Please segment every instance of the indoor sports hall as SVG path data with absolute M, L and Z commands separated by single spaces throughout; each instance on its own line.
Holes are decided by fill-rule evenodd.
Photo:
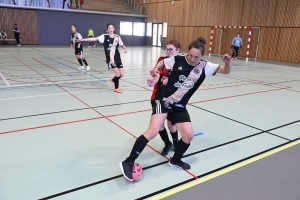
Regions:
M 242 0 L 238 1 L 186 0 L 119 0 L 49 1 L 1 0 L 0 5 L 0 165 L 0 200 L 22 200 L 45 199 L 70 200 L 131 200 L 135 199 L 166 200 L 300 200 L 300 167 L 300 25 L 300 3 L 295 0 L 280 1 L 276 0 Z M 147 82 L 151 77 L 150 72 L 156 65 L 159 57 L 168 55 L 170 40 L 180 41 L 180 51 L 187 60 L 192 53 L 188 46 L 200 37 L 206 39 L 204 59 L 212 63 L 231 68 L 230 74 L 217 73 L 213 76 L 207 76 L 186 105 L 192 123 L 193 140 L 181 159 L 192 167 L 188 170 L 169 166 L 170 158 L 175 155 L 172 147 L 166 156 L 160 155 L 165 145 L 159 134 L 149 141 L 136 160 L 143 170 L 140 180 L 131 182 L 124 178 L 120 165 L 129 155 L 136 141 L 148 129 L 153 110 L 150 101 L 153 89 Z M 118 50 L 124 71 L 118 82 L 121 92 L 116 91 L 116 69 L 107 52 L 105 41 L 95 39 L 93 45 L 86 40 L 93 29 L 93 37 L 111 34 L 108 23 L 112 23 L 116 34 L 120 35 Z M 242 38 L 237 51 L 235 42 L 236 37 Z M 90 69 L 81 62 L 84 58 Z M 172 140 L 165 121 L 169 139 Z M 227 61 L 223 56 L 228 53 Z M 82 42 L 78 32 L 84 38 Z M 76 49 L 82 50 L 78 55 Z M 77 30 L 70 29 L 75 25 Z

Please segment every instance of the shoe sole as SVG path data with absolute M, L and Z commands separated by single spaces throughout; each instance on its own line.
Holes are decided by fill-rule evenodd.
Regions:
M 121 169 L 123 175 L 125 179 L 126 179 L 131 182 L 133 182 L 133 180 L 128 178 L 125 174 L 123 168 L 122 162 L 120 162 L 119 165 Z
M 174 167 L 180 168 L 184 170 L 190 170 L 192 168 L 188 169 L 185 169 L 177 165 L 173 165 L 169 160 L 169 164 L 168 162 L 169 166 Z
M 177 165 L 173 165 L 170 161 L 168 162 L 169 166 L 174 167 L 180 168 L 183 169 L 183 168 Z

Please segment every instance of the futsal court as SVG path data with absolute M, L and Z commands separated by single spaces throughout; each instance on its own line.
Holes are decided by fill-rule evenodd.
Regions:
M 195 136 L 183 160 L 191 165 L 191 170 L 186 171 L 168 166 L 168 159 L 175 153 L 171 150 L 166 158 L 159 154 L 164 145 L 159 136 L 150 141 L 136 162 L 142 166 L 144 171 L 142 179 L 138 182 L 128 182 L 122 175 L 119 165 L 129 154 L 135 139 L 145 132 L 148 127 L 151 114 L 150 97 L 153 89 L 145 82 L 150 78 L 149 70 L 153 68 L 158 57 L 165 54 L 164 49 L 153 47 L 128 47 L 127 55 L 120 50 L 126 75 L 120 81 L 121 94 L 113 92 L 114 87 L 110 81 L 114 74 L 106 66 L 103 47 L 87 49 L 85 44 L 84 55 L 91 68 L 89 72 L 77 70 L 79 66 L 72 50 L 67 46 L 41 46 L 25 45 L 20 48 L 14 46 L 0 47 L 0 179 L 0 200 L 55 199 L 62 200 L 87 200 L 176 199 L 267 199 L 262 195 L 280 197 L 279 199 L 299 199 L 299 162 L 300 116 L 300 69 L 298 64 L 270 62 L 260 60 L 247 62 L 242 58 L 232 62 L 232 72 L 228 75 L 217 75 L 206 79 L 191 99 L 188 108 L 192 121 Z M 223 64 L 221 57 L 213 56 L 205 58 L 212 62 Z

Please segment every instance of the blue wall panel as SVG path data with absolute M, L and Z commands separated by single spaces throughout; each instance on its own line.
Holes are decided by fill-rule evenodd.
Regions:
M 145 22 L 146 18 L 142 17 L 125 16 L 117 15 L 110 15 L 91 13 L 69 12 L 41 10 L 38 10 L 39 30 L 40 45 L 63 45 L 70 44 L 71 25 L 75 24 L 77 26 L 77 30 L 84 38 L 87 37 L 88 31 L 89 26 L 93 26 L 92 27 L 96 36 L 103 34 L 106 29 L 106 25 L 110 22 L 115 24 L 115 28 L 118 33 L 120 30 L 120 21 L 137 22 Z M 146 36 L 124 36 L 120 35 L 125 45 L 130 46 L 139 46 L 146 45 Z

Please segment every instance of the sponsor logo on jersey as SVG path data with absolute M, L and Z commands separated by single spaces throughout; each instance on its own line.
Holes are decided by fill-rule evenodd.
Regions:
M 179 88 L 181 89 L 185 88 L 190 89 L 194 87 L 194 84 L 192 78 L 188 77 L 183 76 L 185 75 L 180 75 L 179 77 L 179 81 L 174 84 L 174 86 Z
M 194 73 L 198 75 L 200 72 L 201 71 L 197 68 L 195 68 L 194 71 Z
M 182 70 L 182 66 L 181 66 L 177 68 L 179 69 L 177 70 Z

